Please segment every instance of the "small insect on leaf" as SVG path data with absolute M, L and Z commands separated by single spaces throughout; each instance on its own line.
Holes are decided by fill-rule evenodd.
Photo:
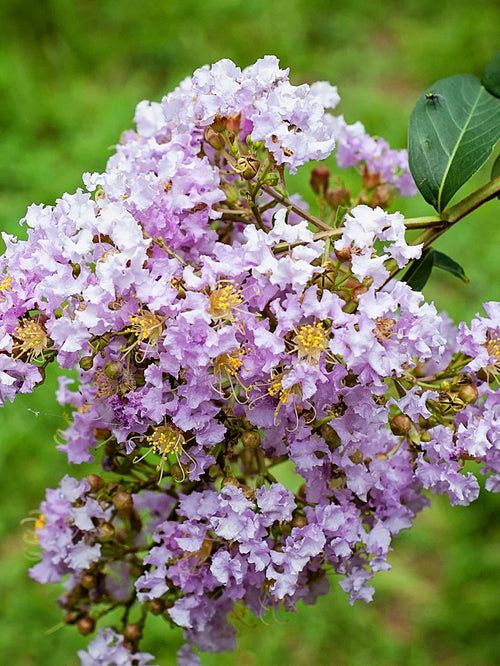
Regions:
M 434 92 L 430 92 L 425 94 L 426 103 L 427 105 L 432 107 L 436 107 L 441 105 L 441 100 L 444 100 L 444 98 L 441 94 Z

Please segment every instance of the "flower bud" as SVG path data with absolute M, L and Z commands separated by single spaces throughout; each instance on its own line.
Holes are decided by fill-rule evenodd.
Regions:
M 305 527 L 308 523 L 307 517 L 301 514 L 299 514 L 294 516 L 291 522 L 292 527 L 299 527 L 297 528 Z
M 357 449 L 350 456 L 349 454 L 349 459 L 355 464 L 360 464 L 362 463 L 364 458 L 363 454 L 361 450 Z
M 88 482 L 89 483 L 91 492 L 96 493 L 102 486 L 104 482 L 104 481 L 99 475 L 93 474 L 89 474 L 85 477 Z
M 412 424 L 411 419 L 407 415 L 403 414 L 398 414 L 390 419 L 389 423 L 391 431 L 398 436 L 405 436 L 410 432 Z
M 124 372 L 124 368 L 121 362 L 117 361 L 112 361 L 108 360 L 105 364 L 104 373 L 110 379 L 119 380 L 123 376 Z
M 251 180 L 257 173 L 259 169 L 260 165 L 260 161 L 252 156 L 244 156 L 237 159 L 236 169 L 245 180 Z
M 241 113 L 236 114 L 238 115 L 234 115 L 228 118 L 227 119 L 226 124 L 228 131 L 229 131 L 234 134 L 234 133 L 239 132 L 240 128 L 241 120 Z
M 324 197 L 326 192 L 328 188 L 330 177 L 330 169 L 324 165 L 318 165 L 312 169 L 310 176 L 309 183 L 313 191 L 320 196 Z
M 279 184 L 280 181 L 279 174 L 275 172 L 271 172 L 266 175 L 265 179 L 265 183 L 273 187 Z
M 90 573 L 87 573 L 82 576 L 82 578 L 80 582 L 81 586 L 86 589 L 89 590 L 97 586 L 97 581 L 96 576 Z
M 153 599 L 148 602 L 147 605 L 149 611 L 154 615 L 160 615 L 163 611 L 165 607 L 165 605 L 162 599 Z
M 79 631 L 82 635 L 89 635 L 94 631 L 95 627 L 95 620 L 89 616 L 86 616 L 79 619 L 76 624 Z
M 220 150 L 224 148 L 225 144 L 224 137 L 217 131 L 210 126 L 205 128 L 204 135 L 204 139 L 210 146 L 216 150 Z
M 243 484 L 239 487 L 241 487 L 242 493 L 245 498 L 252 501 L 255 499 L 255 490 L 249 486 L 245 484 Z
M 431 429 L 431 428 L 435 427 L 438 423 L 438 422 L 434 416 L 430 416 L 429 418 L 425 418 L 421 415 L 419 415 L 419 418 L 418 423 L 419 427 L 425 430 Z
M 112 502 L 114 506 L 118 511 L 122 515 L 128 515 L 132 512 L 133 508 L 133 500 L 132 495 L 128 492 L 124 490 L 119 490 L 114 494 L 112 498 Z
M 473 403 L 477 400 L 478 396 L 478 390 L 474 385 L 470 384 L 466 384 L 461 387 L 459 391 L 458 396 L 464 403 L 468 404 Z
M 256 448 L 260 443 L 260 434 L 255 430 L 250 431 L 246 431 L 241 434 L 241 439 L 245 447 L 252 448 Z
M 337 187 L 332 189 L 328 189 L 326 193 L 326 198 L 327 202 L 332 208 L 336 208 L 342 205 L 348 205 L 350 201 L 351 194 L 349 189 L 345 187 Z
M 351 256 L 351 248 L 347 247 L 339 250 L 335 249 L 335 254 L 337 258 L 340 262 L 345 262 L 350 260 Z
M 136 623 L 130 623 L 125 626 L 123 633 L 126 640 L 133 642 L 138 641 L 141 637 L 142 633 L 142 629 L 140 624 Z
M 79 360 L 79 365 L 82 370 L 87 371 L 91 370 L 93 366 L 93 360 L 94 360 L 92 356 L 84 356 Z
M 369 189 L 377 187 L 380 183 L 380 175 L 377 173 L 370 172 L 366 165 L 365 165 L 363 169 L 362 178 L 363 187 Z
M 109 541 L 113 539 L 115 535 L 115 528 L 111 523 L 105 522 L 100 525 L 97 529 L 97 536 L 98 540 L 104 542 Z

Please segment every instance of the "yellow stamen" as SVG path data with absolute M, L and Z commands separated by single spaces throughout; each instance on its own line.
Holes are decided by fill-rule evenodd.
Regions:
M 494 358 L 493 362 L 490 362 L 484 369 L 484 370 L 488 376 L 498 380 L 500 376 L 500 335 L 496 331 L 494 332 L 488 331 L 486 344 L 484 345 L 490 356 Z
M 239 356 L 241 356 L 245 353 L 242 349 L 233 351 L 230 355 L 226 353 L 220 355 L 214 359 L 213 368 L 214 366 L 214 376 L 218 377 L 231 376 L 237 377 L 238 372 L 243 365 L 243 361 L 240 360 Z
M 300 327 L 293 339 L 295 345 L 298 352 L 298 360 L 305 359 L 312 364 L 316 364 L 319 362 L 321 355 L 327 348 L 327 334 L 321 321 L 313 326 L 308 324 Z
M 6 275 L 2 281 L 0 283 L 0 291 L 5 291 L 3 290 L 10 291 L 11 289 L 11 285 L 12 281 L 9 275 Z
M 489 338 L 485 345 L 488 352 L 491 356 L 495 356 L 499 363 L 500 361 L 500 338 L 499 333 L 495 332 L 489 334 Z
M 176 479 L 172 476 L 173 481 L 183 482 L 186 478 L 186 471 L 180 461 L 180 455 L 185 454 L 193 465 L 194 470 L 196 467 L 196 461 L 184 450 L 185 438 L 179 429 L 172 425 L 164 425 L 154 428 L 153 433 L 146 438 L 146 441 L 151 447 L 143 456 L 134 458 L 134 464 L 144 459 L 151 450 L 156 454 L 161 456 L 160 462 L 155 469 L 160 472 L 158 483 L 162 480 L 165 462 L 169 454 L 173 453 L 181 470 L 181 479 Z
M 35 521 L 34 529 L 36 534 L 37 529 L 38 530 L 44 529 L 44 528 L 46 524 L 46 519 L 44 515 L 42 514 L 41 513 Z M 35 533 L 35 537 L 38 539 L 38 538 Z
M 181 453 L 183 449 L 183 444 L 185 444 L 185 440 L 181 432 L 169 425 L 165 425 L 156 427 L 152 434 L 146 438 L 147 443 L 150 445 L 154 453 L 160 455 L 164 456 L 170 453 Z
M 115 393 L 114 388 L 112 385 L 112 380 L 108 378 L 102 369 L 98 368 L 95 373 L 94 385 L 95 391 L 95 396 L 98 401 L 103 400 L 111 396 Z
M 49 337 L 43 327 L 37 321 L 23 318 L 20 325 L 15 328 L 15 337 L 19 340 L 20 344 L 16 346 L 18 352 L 17 357 L 21 356 L 25 353 L 29 361 L 38 357 L 43 357 L 43 352 L 46 351 L 49 345 Z
M 163 328 L 164 319 L 147 310 L 145 310 L 136 315 L 130 315 L 129 318 L 131 326 L 125 330 L 126 332 L 134 334 L 137 338 L 137 344 L 139 345 L 144 341 L 153 346 L 156 345 L 161 336 Z
M 209 307 L 208 311 L 214 321 L 225 320 L 233 322 L 238 320 L 238 316 L 233 313 L 243 301 L 241 289 L 237 289 L 232 283 L 217 288 L 209 295 Z

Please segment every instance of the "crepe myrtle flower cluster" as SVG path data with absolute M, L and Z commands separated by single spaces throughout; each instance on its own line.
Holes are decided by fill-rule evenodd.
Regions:
M 53 207 L 31 205 L 23 222 L 29 228 L 26 242 L 3 233 L 6 249 L 0 260 L 0 401 L 10 400 L 42 383 L 48 362 L 78 371 L 78 381 L 61 376 L 56 398 L 72 409 L 72 423 L 58 435 L 58 447 L 75 464 L 99 459 L 102 470 L 79 481 L 66 475 L 56 490 L 48 490 L 33 531 L 43 553 L 30 574 L 40 582 L 64 581 L 66 591 L 61 601 L 67 624 L 76 624 L 83 635 L 100 631 L 80 657 L 82 664 L 149 664 L 152 656 L 138 650 L 148 615 L 155 614 L 184 629 L 185 644 L 178 656 L 181 666 L 200 664 L 197 652 L 234 649 L 236 621 L 245 607 L 258 617 L 279 606 L 293 610 L 299 600 L 309 604 L 329 589 L 329 573 L 336 572 L 351 601 L 372 599 L 372 574 L 385 569 L 392 541 L 428 502 L 424 489 L 448 494 L 452 504 L 467 504 L 478 496 L 478 481 L 462 468 L 466 460 L 482 461 L 490 491 L 500 487 L 500 401 L 494 387 L 500 371 L 500 304 L 486 303 L 486 315 L 456 329 L 405 282 L 390 280 L 392 270 L 419 258 L 423 247 L 406 242 L 404 216 L 384 210 L 395 195 L 415 193 L 404 151 L 392 151 L 385 142 L 331 114 L 340 97 L 329 83 L 293 86 L 275 58 L 267 56 L 242 71 L 228 59 L 200 69 L 159 103 L 140 102 L 135 116 L 137 130 L 125 132 L 103 174 L 84 174 L 86 190 L 64 195 Z M 340 180 L 331 188 L 329 168 L 322 164 L 310 168 L 310 182 L 321 216 L 313 216 L 299 196 L 288 194 L 285 176 L 307 163 L 328 158 L 337 146 L 338 167 L 357 166 L 361 176 L 359 193 L 353 195 Z M 122 605 L 122 622 L 105 629 L 106 615 Z M 297 491 L 284 486 L 293 469 Z

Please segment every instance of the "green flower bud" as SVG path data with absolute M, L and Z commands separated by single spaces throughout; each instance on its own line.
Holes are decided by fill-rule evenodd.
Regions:
M 410 418 L 404 414 L 398 414 L 390 419 L 389 423 L 391 431 L 398 436 L 405 436 L 411 431 L 412 422 Z
M 255 448 L 259 446 L 260 442 L 260 436 L 258 432 L 254 430 L 246 431 L 241 434 L 241 439 L 244 446 L 250 448 Z
M 349 454 L 349 459 L 355 464 L 360 464 L 362 463 L 364 459 L 363 454 L 361 450 L 358 449 L 355 451 L 350 455 Z
M 91 370 L 93 366 L 93 360 L 94 360 L 92 356 L 84 356 L 79 360 L 79 365 L 82 370 L 87 371 Z
M 119 380 L 123 376 L 124 372 L 124 368 L 121 362 L 117 361 L 112 361 L 108 360 L 105 364 L 104 373 L 110 379 Z
M 280 180 L 279 175 L 280 174 L 273 172 L 266 174 L 265 181 L 265 183 L 268 185 L 273 187 L 279 184 Z

